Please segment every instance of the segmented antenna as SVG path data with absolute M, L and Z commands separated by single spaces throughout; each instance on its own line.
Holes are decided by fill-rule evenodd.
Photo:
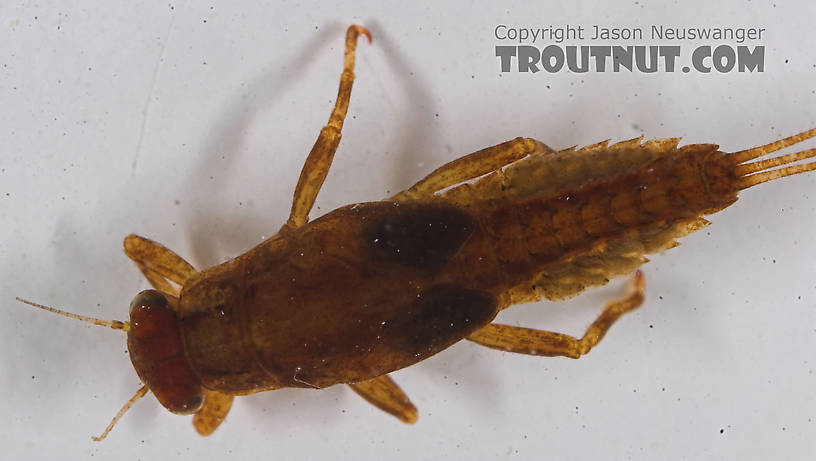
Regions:
M 113 329 L 128 332 L 130 328 L 130 323 L 116 320 L 104 320 L 86 316 L 75 314 L 51 307 L 39 304 L 17 297 L 15 299 L 20 302 L 31 306 L 67 317 L 100 326 L 106 326 Z
M 143 385 L 124 405 L 115 416 L 100 436 L 96 437 L 92 437 L 92 440 L 96 442 L 100 442 L 105 439 L 115 425 L 127 411 L 131 408 L 133 404 L 145 395 L 148 391 L 147 385 Z
M 81 315 L 75 314 L 51 307 L 32 302 L 18 297 L 14 298 L 20 302 L 40 309 L 58 314 L 67 317 L 96 325 L 108 327 L 117 330 L 129 331 L 130 327 L 130 323 L 116 320 L 109 321 Z M 137 401 L 145 395 L 149 390 L 147 386 L 143 385 L 124 405 L 114 417 L 101 435 L 92 437 L 93 441 L 99 442 L 105 439 L 115 425 L 121 418 L 133 405 Z

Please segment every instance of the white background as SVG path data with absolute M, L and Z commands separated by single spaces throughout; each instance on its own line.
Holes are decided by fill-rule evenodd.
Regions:
M 340 70 L 344 29 L 352 22 L 370 27 L 375 43 L 359 45 L 357 79 L 342 143 L 313 216 L 350 202 L 375 200 L 406 187 L 437 166 L 460 155 L 521 135 L 535 137 L 555 148 L 636 137 L 684 136 L 684 142 L 714 142 L 731 152 L 816 127 L 816 52 L 813 47 L 814 2 L 637 2 L 531 2 L 526 6 L 455 2 L 429 7 L 353 2 L 330 8 L 326 2 L 266 2 L 237 6 L 230 2 L 2 2 L 0 9 L 0 351 L 0 458 L 7 459 L 447 459 L 812 459 L 816 450 L 816 298 L 815 175 L 791 178 L 746 191 L 736 205 L 711 219 L 715 224 L 644 266 L 648 297 L 642 309 L 624 318 L 590 356 L 577 360 L 511 355 L 463 343 L 394 376 L 421 410 L 417 425 L 407 426 L 373 408 L 342 386 L 320 391 L 282 390 L 237 399 L 225 424 L 211 438 L 198 437 L 187 418 L 168 414 L 151 396 L 140 401 L 101 445 L 90 441 L 140 385 L 126 354 L 124 335 L 30 309 L 12 300 L 17 295 L 93 316 L 124 320 L 131 297 L 148 285 L 121 251 L 122 238 L 133 231 L 160 241 L 202 269 L 247 250 L 278 229 L 286 217 L 300 166 L 333 105 Z M 764 27 L 765 73 L 669 73 L 500 74 L 493 29 L 498 23 L 531 27 L 572 24 Z M 578 334 L 622 287 L 621 281 L 568 302 L 523 305 L 500 314 L 503 322 Z M 684 41 L 684 53 L 704 42 Z

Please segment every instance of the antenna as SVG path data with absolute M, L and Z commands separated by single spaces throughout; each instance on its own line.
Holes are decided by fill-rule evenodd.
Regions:
M 31 306 L 67 317 L 100 326 L 106 326 L 113 329 L 128 332 L 130 328 L 130 323 L 116 320 L 109 321 L 71 313 L 58 309 L 39 304 L 17 297 L 15 299 L 20 302 Z
M 147 385 L 143 385 L 124 405 L 115 416 L 100 436 L 95 436 L 91 439 L 96 442 L 100 442 L 105 439 L 114 426 L 125 413 L 131 408 L 133 404 L 145 395 L 148 391 Z

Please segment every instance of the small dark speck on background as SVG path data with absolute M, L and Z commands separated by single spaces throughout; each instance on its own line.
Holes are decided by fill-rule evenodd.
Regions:
M 723 434 L 724 433 L 724 429 L 721 428 L 719 431 L 720 434 Z

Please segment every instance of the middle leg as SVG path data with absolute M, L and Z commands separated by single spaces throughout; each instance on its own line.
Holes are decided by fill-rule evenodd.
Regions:
M 365 381 L 349 384 L 349 387 L 371 404 L 384 411 L 396 417 L 402 421 L 409 424 L 416 422 L 417 418 L 417 410 L 408 397 L 392 379 L 387 375 L 384 375 Z

